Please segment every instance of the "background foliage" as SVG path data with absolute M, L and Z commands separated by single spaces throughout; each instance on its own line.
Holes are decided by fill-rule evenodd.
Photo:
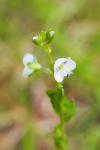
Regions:
M 78 108 L 77 113 L 74 119 L 72 119 L 66 128 L 66 133 L 68 134 L 70 143 L 69 146 L 69 150 L 99 150 L 100 148 L 100 71 L 99 67 L 100 63 L 100 1 L 98 0 L 29 0 L 0 0 L 0 137 L 2 140 L 0 141 L 1 145 L 0 149 L 11 150 L 16 148 L 16 144 L 18 145 L 17 150 L 21 145 L 28 144 L 27 140 L 30 133 L 32 133 L 28 129 L 27 120 L 31 120 L 27 111 L 27 105 L 29 109 L 33 107 L 33 119 L 36 123 L 49 116 L 43 118 L 43 113 L 46 113 L 44 108 L 41 112 L 37 111 L 38 117 L 36 117 L 36 110 L 40 108 L 35 109 L 32 105 L 37 98 L 33 93 L 37 91 L 39 95 L 44 85 L 47 89 L 49 86 L 54 87 L 54 84 L 51 78 L 46 76 L 45 77 L 38 75 L 31 79 L 27 80 L 23 79 L 21 73 L 23 69 L 22 62 L 22 56 L 27 52 L 31 52 L 38 56 L 40 63 L 47 65 L 48 60 L 46 56 L 41 51 L 37 51 L 37 47 L 34 46 L 31 39 L 34 34 L 36 34 L 42 30 L 53 29 L 56 33 L 52 46 L 53 48 L 54 58 L 61 57 L 72 57 L 77 63 L 77 68 L 73 76 L 65 81 L 64 85 L 66 94 L 70 98 L 75 98 Z M 36 136 L 32 139 L 37 139 L 35 143 L 30 140 L 29 145 L 33 145 L 29 148 L 34 150 L 33 146 L 40 145 L 37 149 L 41 149 L 41 145 L 45 145 L 43 150 L 46 149 L 48 150 L 51 145 L 43 136 L 38 133 L 38 129 L 34 126 L 31 130 L 35 129 L 34 133 L 31 137 Z M 14 137 L 7 140 L 7 136 L 11 136 L 13 132 Z M 37 85 L 37 80 L 41 78 L 39 85 L 39 88 Z M 8 141 L 15 138 L 17 142 Z M 29 146 L 24 146 L 20 149 L 24 149 Z M 29 133 L 24 134 L 25 130 Z M 46 123 L 46 128 L 48 125 Z M 23 138 L 25 134 L 25 139 Z

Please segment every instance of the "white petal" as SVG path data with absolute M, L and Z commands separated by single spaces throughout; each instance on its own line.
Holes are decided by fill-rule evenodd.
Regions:
M 33 74 L 32 73 L 33 71 L 34 70 L 28 67 L 25 67 L 22 74 L 26 79 L 29 75 Z
M 65 76 L 70 76 L 71 75 L 73 70 L 76 68 L 76 63 L 70 58 L 61 58 L 57 59 L 54 65 L 54 76 L 56 81 L 58 82 L 62 82 Z M 61 65 L 63 65 L 62 68 L 63 69 L 59 69 L 60 64 Z
M 64 63 L 67 59 L 65 58 L 61 58 L 57 59 L 54 65 L 54 70 L 56 70 L 59 66 L 59 65 Z
M 68 75 L 68 71 L 67 71 L 63 69 L 62 71 L 61 69 L 61 71 L 63 75 L 63 76 L 67 76 Z
M 73 71 L 76 67 L 76 63 L 70 58 L 66 59 L 66 61 L 64 63 L 64 72 L 65 70 L 66 74 L 70 74 L 71 71 L 72 73 L 72 69 Z
M 59 83 L 61 83 L 63 81 L 64 77 L 62 73 L 60 72 L 55 72 L 54 75 L 55 80 Z
M 25 66 L 29 64 L 30 63 L 35 63 L 36 61 L 36 59 L 32 54 L 28 53 L 24 55 L 23 59 L 23 63 Z

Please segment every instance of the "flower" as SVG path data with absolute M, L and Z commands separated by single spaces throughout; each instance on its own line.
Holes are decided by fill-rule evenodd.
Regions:
M 64 77 L 69 77 L 72 73 L 72 72 L 76 67 L 76 63 L 70 58 L 61 58 L 57 59 L 54 65 L 54 77 L 57 82 L 61 83 L 63 81 Z
M 37 62 L 36 57 L 35 57 L 31 54 L 30 53 L 26 53 L 23 58 L 23 62 L 24 66 L 27 66 L 29 64 L 36 63 Z
M 26 78 L 32 74 L 33 71 L 34 70 L 26 66 L 23 71 L 22 75 Z
M 34 72 L 40 69 L 41 67 L 41 66 L 37 61 L 36 57 L 29 53 L 28 53 L 24 55 L 23 59 L 23 63 L 25 67 L 23 71 L 22 75 L 27 78 L 28 77 Z

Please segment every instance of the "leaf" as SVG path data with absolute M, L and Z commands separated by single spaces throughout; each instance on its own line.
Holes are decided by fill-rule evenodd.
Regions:
M 62 111 L 62 115 L 63 113 L 62 118 L 63 116 L 63 121 L 67 122 L 68 121 L 72 118 L 76 111 L 76 106 L 75 102 L 71 101 L 67 99 L 65 98 L 67 97 L 64 97 L 61 103 Z
M 46 40 L 46 33 L 47 32 L 43 31 L 40 33 L 42 40 L 43 44 Z
M 60 115 L 61 110 L 60 109 L 60 103 L 59 99 L 58 94 L 57 92 L 52 90 L 48 90 L 47 93 L 47 94 L 50 98 L 50 99 L 52 106 L 56 113 Z
M 68 140 L 66 134 L 65 135 L 63 130 L 62 132 L 62 128 L 59 124 L 54 130 L 54 137 L 53 135 L 56 147 L 60 150 L 65 150 L 67 146 L 68 142 Z
M 60 117 L 61 119 L 62 117 L 63 122 L 66 122 L 70 120 L 75 113 L 76 111 L 76 107 L 75 102 L 69 100 L 62 94 L 61 90 L 57 89 L 58 90 L 49 90 L 48 89 L 47 94 L 50 98 L 50 99 L 52 106 L 55 111 Z

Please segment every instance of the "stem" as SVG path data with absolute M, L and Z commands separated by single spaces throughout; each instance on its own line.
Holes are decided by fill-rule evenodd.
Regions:
M 62 83 L 56 83 L 56 85 L 57 89 L 61 91 L 62 92 L 62 96 L 64 96 L 64 91 Z
M 52 75 L 52 71 L 50 69 L 42 67 L 41 69 L 44 73 Z
M 51 54 L 51 52 L 48 52 L 48 56 L 50 61 L 51 67 L 52 70 L 53 60 Z
M 58 149 L 63 150 L 65 150 L 67 146 L 67 145 L 66 141 L 67 143 L 67 138 L 65 133 L 64 130 L 64 126 L 65 122 L 64 122 L 63 118 L 62 105 L 59 106 L 61 107 L 60 116 L 59 114 L 60 119 L 60 123 L 59 126 L 60 124 L 61 137 L 60 136 L 61 140 L 60 143 L 61 141 L 60 146 L 59 148 L 58 146 Z M 62 83 L 58 83 L 57 82 L 56 87 L 59 91 L 61 95 L 62 98 L 64 95 L 64 91 Z M 60 104 L 62 103 L 60 100 Z M 62 99 L 61 98 L 61 100 L 62 100 Z
M 55 142 L 58 149 L 63 150 L 67 149 L 66 148 L 66 140 L 65 136 L 66 136 L 64 132 L 64 122 L 63 118 L 62 105 L 60 105 L 61 109 L 61 111 L 59 115 L 60 119 L 60 125 L 59 123 L 60 127 L 60 131 L 61 133 L 60 142 L 58 137 L 58 140 L 57 137 L 54 137 Z M 52 51 L 50 47 L 50 45 L 46 45 L 46 49 L 45 49 L 48 55 L 49 60 L 52 73 L 54 73 L 53 67 L 54 63 L 52 56 Z M 61 95 L 62 98 L 64 95 L 64 91 L 62 83 L 56 83 L 56 87 L 59 91 Z
M 49 57 L 50 66 L 53 73 L 53 66 L 54 62 L 52 56 L 52 51 L 50 47 L 50 45 L 46 45 L 46 51 L 48 54 L 48 59 Z

